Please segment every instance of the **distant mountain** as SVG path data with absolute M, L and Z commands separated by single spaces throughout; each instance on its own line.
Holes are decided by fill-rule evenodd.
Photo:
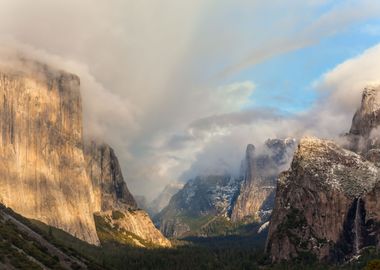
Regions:
M 345 145 L 348 150 L 331 141 L 308 137 L 301 140 L 292 162 L 291 168 L 286 172 L 282 174 L 278 183 L 275 205 L 270 225 L 267 249 L 272 261 L 288 260 L 297 257 L 306 255 L 321 260 L 340 262 L 348 261 L 359 256 L 364 248 L 380 246 L 380 169 L 378 165 L 380 148 L 378 143 L 380 138 L 377 129 L 380 124 L 380 87 L 371 87 L 364 89 L 361 106 L 353 118 L 351 130 L 345 137 L 348 141 Z
M 169 204 L 169 202 L 173 195 L 174 195 L 180 190 L 183 188 L 184 184 L 180 183 L 172 183 L 167 185 L 166 185 L 162 192 L 149 204 L 149 210 L 152 215 L 156 215 L 157 214 L 164 208 Z
M 213 236 L 245 233 L 243 228 L 248 224 L 256 223 L 257 229 L 268 220 L 273 206 L 276 177 L 288 165 L 296 143 L 293 139 L 275 140 L 266 141 L 261 152 L 257 154 L 254 145 L 248 145 L 245 157 L 242 163 L 242 171 L 241 176 L 223 175 L 205 175 L 189 180 L 183 188 L 173 196 L 169 203 L 155 218 L 155 222 L 167 237 L 183 237 L 192 235 L 205 236 Z M 264 230 L 264 226 L 260 232 Z
M 156 222 L 159 226 L 160 230 L 167 236 L 174 237 L 180 237 L 193 234 L 200 235 L 204 235 L 219 234 L 219 232 L 208 232 L 210 223 L 217 222 L 220 218 L 224 223 L 224 218 L 228 218 L 233 201 L 238 191 L 240 179 L 237 179 L 228 175 L 211 175 L 209 176 L 199 176 L 187 182 L 183 188 L 171 198 L 169 205 L 162 210 L 156 217 Z
M 136 202 L 138 208 L 143 209 L 149 213 L 151 215 L 149 212 L 149 208 L 148 204 L 149 205 L 148 201 L 146 197 L 142 195 L 135 195 L 134 198 Z
M 141 195 L 139 195 L 135 196 L 136 202 L 137 202 L 137 206 L 141 209 L 143 209 L 148 212 L 149 215 L 153 218 L 164 208 L 168 205 L 169 202 L 173 195 L 175 195 L 184 185 L 180 183 L 173 183 L 166 185 L 164 188 L 152 201 L 148 201 L 146 197 Z

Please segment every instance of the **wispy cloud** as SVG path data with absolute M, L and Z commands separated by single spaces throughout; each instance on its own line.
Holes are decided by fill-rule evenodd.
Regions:
M 178 179 L 186 171 L 195 172 L 203 166 L 225 163 L 216 161 L 220 156 L 228 157 L 226 163 L 232 165 L 238 163 L 247 143 L 259 143 L 269 137 L 289 136 L 328 126 L 330 132 L 336 132 L 341 126 L 331 127 L 333 120 L 325 109 L 323 119 L 318 119 L 318 114 L 312 116 L 319 124 L 309 124 L 300 116 L 291 118 L 276 110 L 256 110 L 249 108 L 257 87 L 254 78 L 229 78 L 230 74 L 235 74 L 246 68 L 274 57 L 318 42 L 323 38 L 345 29 L 351 24 L 380 15 L 380 4 L 370 0 L 354 1 L 303 1 L 299 0 L 277 1 L 276 5 L 267 1 L 228 0 L 188 1 L 165 0 L 157 2 L 145 0 L 136 1 L 130 0 L 96 1 L 3 0 L 0 4 L 0 43 L 16 45 L 36 57 L 81 76 L 84 107 L 85 130 L 88 135 L 101 137 L 113 146 L 119 156 L 128 184 L 134 193 L 145 194 L 150 197 L 169 182 Z M 320 88 L 342 88 L 332 79 L 347 69 L 347 64 L 326 76 Z M 355 102 L 332 103 L 347 110 Z M 331 95 L 331 102 L 340 97 Z
M 361 1 L 357 0 L 350 0 L 348 1 L 338 1 L 338 4 L 334 5 L 326 11 L 318 15 L 312 20 L 302 22 L 305 24 L 299 29 L 295 28 L 297 31 L 286 33 L 286 36 L 281 33 L 276 33 L 275 38 L 266 41 L 266 43 L 253 48 L 251 52 L 245 55 L 237 62 L 232 64 L 223 70 L 220 74 L 221 77 L 227 76 L 264 61 L 278 55 L 313 45 L 321 40 L 321 39 L 337 33 L 344 30 L 353 24 L 372 18 L 377 18 L 380 13 L 380 3 L 368 0 Z M 322 5 L 329 1 L 316 1 L 315 4 Z

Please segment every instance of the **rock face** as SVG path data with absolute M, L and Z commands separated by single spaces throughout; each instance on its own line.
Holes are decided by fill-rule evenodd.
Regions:
M 99 244 L 93 213 L 104 215 L 115 210 L 122 212 L 123 218 L 117 221 L 132 234 L 156 245 L 170 246 L 170 242 L 156 229 L 145 212 L 136 209 L 136 202 L 126 186 L 117 158 L 112 148 L 105 144 L 88 143 L 84 148 L 82 129 L 82 113 L 79 78 L 74 75 L 54 69 L 34 61 L 22 59 L 17 59 L 18 69 L 0 66 L 0 126 L 1 130 L 0 143 L 0 202 L 26 217 L 38 220 L 63 230 L 91 244 Z
M 275 183 L 279 172 L 289 165 L 296 143 L 294 139 L 273 139 L 267 141 L 258 154 L 253 144 L 247 146 L 246 154 L 241 167 L 241 176 L 235 177 L 228 175 L 214 175 L 200 176 L 189 181 L 177 194 L 173 196 L 168 206 L 162 210 L 156 219 L 161 231 L 168 237 L 181 237 L 192 234 L 206 236 L 230 233 L 237 226 L 247 223 L 265 223 L 269 218 L 274 202 Z M 214 230 L 216 226 L 220 230 Z
M 83 153 L 82 122 L 82 114 L 81 99 L 79 90 L 80 82 L 77 76 L 61 71 L 50 68 L 45 65 L 30 61 L 23 60 L 23 70 L 17 70 L 4 67 L 0 67 L 0 124 L 1 128 L 0 145 L 0 175 L 0 202 L 27 217 L 40 220 L 48 224 L 62 229 L 81 239 L 94 244 L 98 243 L 93 216 L 94 195 L 92 191 L 91 183 L 86 173 Z
M 373 129 L 378 127 L 380 123 L 380 86 L 371 86 L 373 87 L 368 87 L 364 89 L 360 108 L 358 109 L 353 118 L 352 125 L 350 130 L 350 134 L 357 135 L 365 137 L 369 136 Z
M 157 222 L 161 231 L 167 236 L 172 237 L 182 237 L 191 234 L 203 235 L 206 233 L 202 229 L 207 227 L 210 221 L 217 217 L 228 217 L 233 200 L 239 186 L 239 179 L 234 178 L 229 175 L 210 175 L 208 176 L 199 176 L 191 180 L 177 193 L 171 199 L 169 205 L 162 210 L 157 216 Z
M 107 211 L 112 209 L 135 208 L 137 207 L 135 200 L 129 191 L 123 177 L 119 163 L 114 151 L 109 145 L 102 143 L 99 144 L 94 141 L 85 144 L 84 150 L 86 163 L 86 171 L 92 182 L 96 200 L 95 207 L 95 211 Z
M 257 154 L 254 145 L 247 145 L 246 156 L 242 165 L 244 176 L 244 180 L 240 189 L 239 194 L 233 208 L 231 216 L 232 221 L 242 221 L 245 219 L 253 219 L 259 221 L 266 221 L 273 207 L 276 182 L 278 176 L 280 172 L 288 167 L 296 145 L 295 139 L 271 139 L 266 141 L 263 153 Z
M 154 225 L 146 212 L 137 208 L 137 203 L 129 191 L 123 177 L 118 160 L 113 150 L 109 145 L 93 141 L 86 144 L 85 149 L 85 158 L 87 166 L 87 173 L 91 179 L 95 196 L 95 219 L 102 224 L 96 223 L 101 242 L 103 240 L 102 236 L 106 232 L 108 236 L 112 234 L 113 240 L 123 243 L 129 243 L 141 246 L 155 245 L 167 247 L 171 246 L 170 241 L 168 241 Z M 132 242 L 126 242 L 125 235 L 128 235 Z
M 272 216 L 269 232 L 267 247 L 274 261 L 287 260 L 298 255 L 303 252 L 311 252 L 321 259 L 328 259 L 333 258 L 340 259 L 355 252 L 353 245 L 356 237 L 354 228 L 357 203 L 358 198 L 362 198 L 360 202 L 362 204 L 367 193 L 373 190 L 380 176 L 380 171 L 376 166 L 353 152 L 343 149 L 332 142 L 313 138 L 305 138 L 300 141 L 299 147 L 294 157 L 290 170 L 282 174 L 278 183 L 275 207 Z
M 380 163 L 380 130 L 378 127 L 380 123 L 380 86 L 372 86 L 364 89 L 360 108 L 355 113 L 350 131 L 347 135 L 349 143 L 348 148 L 363 155 L 368 159 L 376 163 Z
M 101 241 L 105 240 L 106 241 L 111 239 L 114 241 L 124 244 L 130 244 L 141 247 L 171 247 L 170 241 L 164 237 L 158 229 L 154 225 L 148 214 L 145 211 L 137 209 L 130 209 L 128 210 L 115 210 L 96 213 L 95 218 L 97 220 L 101 220 L 101 222 L 96 222 L 98 233 Z
M 273 261 L 287 260 L 305 253 L 313 254 L 320 260 L 344 261 L 359 253 L 362 248 L 372 245 L 380 247 L 380 171 L 375 153 L 379 150 L 377 143 L 378 139 L 376 131 L 380 122 L 378 118 L 380 89 L 378 86 L 364 89 L 361 108 L 355 114 L 350 132 L 347 136 L 349 143 L 346 147 L 351 150 L 345 149 L 330 141 L 313 138 L 306 138 L 302 139 L 293 160 L 290 170 L 282 174 L 278 183 L 275 205 L 269 230 L 267 249 Z

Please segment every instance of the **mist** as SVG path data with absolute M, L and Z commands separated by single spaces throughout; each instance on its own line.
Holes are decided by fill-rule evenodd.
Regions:
M 316 44 L 323 38 L 344 30 L 351 25 L 363 20 L 375 17 L 380 13 L 380 5 L 371 1 L 340 1 L 330 9 L 321 10 L 333 1 L 286 1 L 275 6 L 259 1 L 179 1 L 165 0 L 158 2 L 146 1 L 93 1 L 3 0 L 0 5 L 0 56 L 3 62 L 9 53 L 20 51 L 32 58 L 80 76 L 84 115 L 84 132 L 86 137 L 104 140 L 114 148 L 120 160 L 126 181 L 133 194 L 153 198 L 168 183 L 182 181 L 203 171 L 220 171 L 221 167 L 237 171 L 248 143 L 259 145 L 269 138 L 299 137 L 310 135 L 333 138 L 348 130 L 352 116 L 359 104 L 361 90 L 366 84 L 379 82 L 380 65 L 376 60 L 380 55 L 380 46 L 375 46 L 342 63 L 315 80 L 312 87 L 320 98 L 307 110 L 290 114 L 280 108 L 268 108 L 264 105 L 256 106 L 252 99 L 258 87 L 252 78 L 237 76 L 240 72 L 280 55 Z

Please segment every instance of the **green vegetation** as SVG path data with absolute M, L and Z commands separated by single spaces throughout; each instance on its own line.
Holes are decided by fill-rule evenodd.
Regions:
M 188 213 L 186 214 L 182 214 L 177 216 L 177 218 L 190 227 L 190 231 L 185 235 L 189 236 L 206 235 L 209 237 L 225 236 L 240 235 L 246 235 L 248 236 L 253 234 L 257 231 L 259 227 L 259 223 L 255 222 L 255 219 L 245 220 L 241 222 L 233 222 L 225 217 L 208 215 L 202 216 L 192 216 Z
M 211 221 L 214 217 L 210 215 L 200 216 L 194 216 L 185 214 L 181 214 L 176 217 L 181 220 L 181 221 L 189 226 L 191 231 L 194 232 L 199 231 L 203 225 L 204 226 L 207 223 Z
M 112 218 L 115 220 L 121 219 L 125 218 L 124 212 L 123 214 L 122 212 L 117 210 L 113 210 L 112 213 Z
M 13 223 L 4 219 L 0 219 L 0 262 L 5 265 L 10 265 L 18 269 L 43 269 L 40 265 L 30 258 L 33 258 L 41 264 L 52 269 L 62 269 L 62 268 L 57 257 L 51 256 L 46 248 L 42 246 L 27 235 L 19 230 Z
M 286 235 L 289 236 L 289 233 L 293 230 L 303 229 L 302 228 L 305 224 L 306 226 L 306 219 L 301 211 L 297 209 L 293 208 L 291 208 L 286 216 L 284 220 L 278 227 L 278 233 L 280 237 L 282 237 Z
M 97 219 L 97 228 L 106 235 L 101 234 L 102 247 L 90 245 L 74 237 L 63 231 L 34 220 L 28 220 L 14 213 L 17 218 L 66 253 L 84 260 L 90 269 L 96 270 L 105 269 L 187 270 L 208 269 L 232 270 L 246 269 L 303 270 L 331 270 L 335 269 L 350 270 L 371 270 L 378 269 L 380 254 L 375 248 L 364 249 L 362 255 L 358 260 L 342 266 L 320 264 L 312 254 L 305 252 L 299 257 L 289 262 L 285 262 L 274 265 L 270 263 L 269 258 L 262 252 L 265 241 L 265 235 L 254 236 L 250 235 L 243 236 L 231 235 L 220 237 L 190 237 L 183 240 L 173 241 L 175 247 L 171 249 L 159 248 L 142 248 L 130 246 L 128 240 L 123 244 L 119 238 L 124 239 L 125 235 L 112 232 L 112 237 L 108 234 L 111 227 L 104 219 Z M 45 262 L 52 269 L 61 269 L 57 263 L 57 259 L 48 254 L 46 250 L 23 235 L 10 223 L 4 222 L 0 225 L 0 269 L 4 265 L 10 265 L 19 269 L 41 269 L 39 265 L 31 262 L 25 254 L 19 252 L 13 245 L 33 257 Z M 290 228 L 298 227 L 299 221 L 288 222 Z M 223 220 L 219 220 L 212 226 L 219 227 L 218 222 L 224 226 Z
M 99 238 L 102 244 L 104 244 L 108 242 L 112 242 L 124 245 L 136 246 L 140 246 L 148 248 L 154 248 L 155 245 L 130 232 L 118 227 L 112 227 L 110 221 L 107 221 L 107 217 L 98 215 L 94 215 L 97 232 Z M 112 215 L 113 218 L 115 213 L 120 213 L 119 215 L 115 215 L 118 219 L 122 214 L 124 218 L 124 214 L 118 211 L 113 211 Z
M 372 260 L 369 262 L 368 263 L 364 270 L 380 270 L 380 259 L 375 259 L 373 260 Z

